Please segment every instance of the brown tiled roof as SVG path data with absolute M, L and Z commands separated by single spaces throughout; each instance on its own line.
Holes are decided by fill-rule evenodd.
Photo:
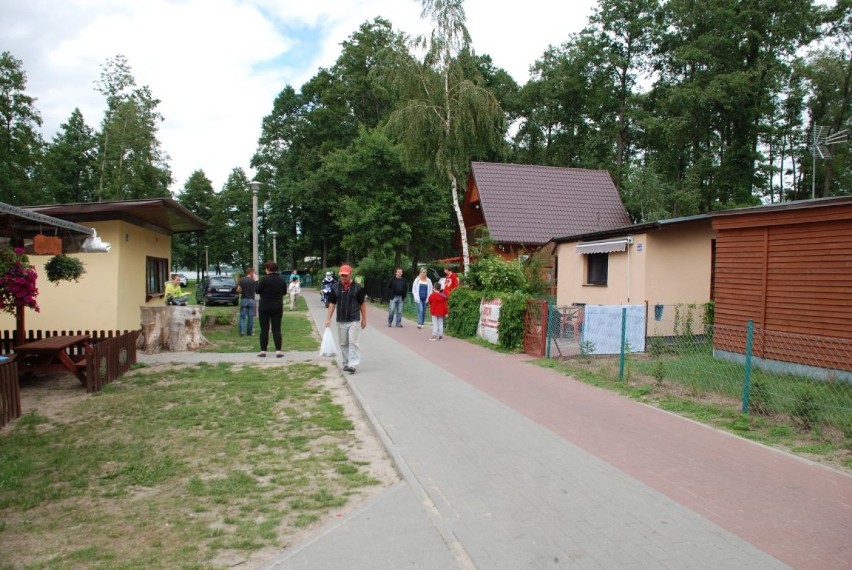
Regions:
M 608 171 L 528 165 L 471 162 L 471 173 L 479 192 L 480 204 L 491 238 L 500 243 L 515 243 L 527 245 L 545 244 L 553 238 L 621 227 L 630 224 L 630 220 Z

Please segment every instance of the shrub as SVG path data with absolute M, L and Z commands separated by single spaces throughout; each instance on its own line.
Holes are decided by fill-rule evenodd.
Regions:
M 504 293 L 499 296 L 501 300 L 500 316 L 498 328 L 498 341 L 500 346 L 508 350 L 518 350 L 523 347 L 524 327 L 524 315 L 526 307 L 526 295 L 519 293 Z
M 518 261 L 507 261 L 495 255 L 491 255 L 471 265 L 467 273 L 467 285 L 482 292 L 483 296 L 493 300 L 499 298 L 501 293 L 524 290 L 526 286 L 526 279 L 523 268 Z
M 468 338 L 476 335 L 478 324 L 479 324 L 481 295 L 477 292 L 467 287 L 461 287 L 453 290 L 449 298 L 449 316 L 446 320 L 446 329 L 447 333 L 460 338 Z

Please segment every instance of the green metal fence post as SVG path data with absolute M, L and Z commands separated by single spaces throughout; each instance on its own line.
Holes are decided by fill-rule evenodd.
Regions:
M 623 307 L 622 311 L 621 336 L 620 364 L 619 377 L 620 381 L 624 380 L 625 359 L 626 339 L 626 320 L 627 308 Z
M 751 360 L 752 356 L 753 332 L 753 320 L 749 320 L 747 327 L 746 352 L 745 359 L 744 381 L 742 396 L 742 412 L 747 415 L 749 410 L 750 386 Z
M 544 314 L 543 323 L 547 328 L 546 337 L 546 358 L 550 359 L 551 330 L 550 321 L 550 310 L 549 303 L 545 301 L 543 310 Z

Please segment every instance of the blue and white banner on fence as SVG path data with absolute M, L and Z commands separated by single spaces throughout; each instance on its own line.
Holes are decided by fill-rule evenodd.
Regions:
M 589 354 L 621 354 L 622 322 L 623 309 L 626 309 L 626 318 L 625 339 L 631 352 L 645 352 L 645 305 L 586 305 L 582 336 L 582 342 L 587 343 Z

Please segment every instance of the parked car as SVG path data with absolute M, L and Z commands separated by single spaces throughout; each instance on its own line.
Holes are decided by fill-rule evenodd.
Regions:
M 188 283 L 188 278 L 183 274 L 178 274 L 178 275 L 180 282 L 180 286 L 183 287 L 187 287 Z
M 215 275 L 213 276 L 205 277 L 200 280 L 196 289 L 196 301 L 207 306 L 219 303 L 237 305 L 239 304 L 239 295 L 237 291 L 237 283 L 233 277 Z

